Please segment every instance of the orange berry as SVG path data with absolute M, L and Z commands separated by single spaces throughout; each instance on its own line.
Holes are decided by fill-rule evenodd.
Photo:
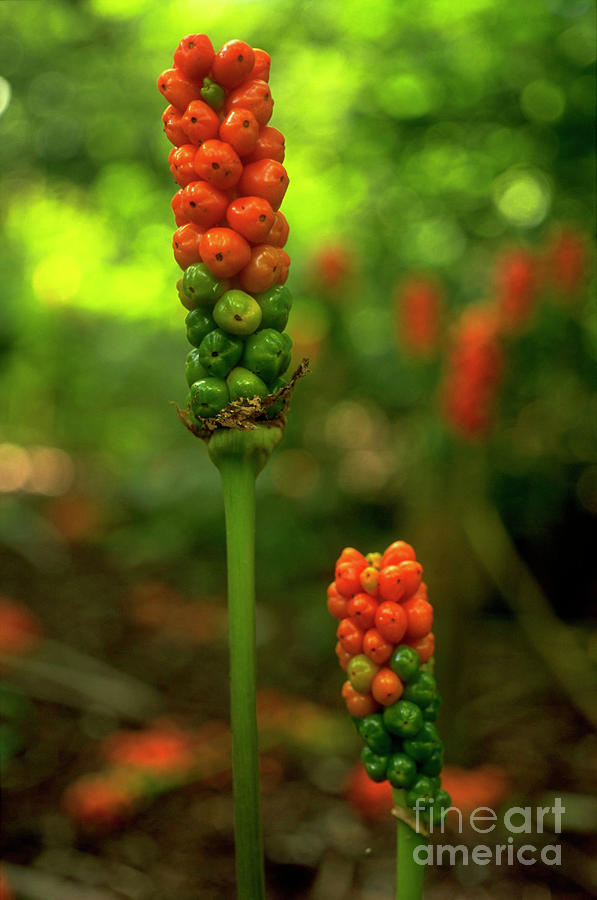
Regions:
M 403 541 L 399 540 L 394 542 L 386 548 L 382 557 L 381 566 L 383 568 L 389 565 L 397 565 L 401 562 L 408 560 L 415 560 L 416 556 L 415 552 L 411 545 Z
M 355 717 L 362 718 L 375 712 L 378 708 L 378 704 L 374 699 L 370 693 L 364 694 L 356 692 L 348 680 L 342 687 L 342 695 L 344 699 L 349 713 Z
M 418 653 L 421 664 L 425 663 L 434 655 L 435 647 L 435 639 L 433 633 L 431 632 L 424 637 L 418 640 L 413 641 L 409 640 L 404 640 L 404 643 L 406 643 L 414 649 Z
M 378 588 L 379 595 L 382 599 L 397 602 L 403 598 L 405 591 L 400 572 L 398 566 L 391 565 L 383 568 L 379 571 Z
M 360 580 L 360 574 L 362 567 L 360 564 L 352 562 L 342 562 L 337 565 L 335 575 L 335 582 L 338 592 L 344 596 L 350 597 L 359 592 L 361 587 Z
M 423 569 L 420 563 L 414 560 L 407 560 L 400 563 L 398 566 L 400 577 L 404 590 L 404 597 L 410 597 L 416 593 L 421 583 Z
M 372 597 L 365 593 L 358 593 L 348 601 L 348 606 L 349 614 L 355 623 L 362 631 L 366 631 L 373 626 L 377 607 L 377 603 Z
M 383 638 L 389 642 L 397 645 L 401 640 L 406 631 L 408 622 L 406 613 L 400 604 L 393 601 L 385 601 L 378 606 L 375 616 L 375 626 Z
M 352 655 L 360 653 L 363 647 L 363 633 L 358 627 L 356 623 L 350 618 L 344 618 L 340 623 L 336 631 L 336 635 L 343 648 Z
M 375 700 L 379 703 L 385 706 L 391 705 L 399 699 L 403 692 L 403 686 L 402 682 L 396 673 L 391 669 L 387 667 L 381 667 L 374 677 L 371 684 L 371 692 Z
M 365 634 L 362 640 L 362 652 L 375 662 L 380 665 L 388 661 L 394 649 L 393 645 L 382 637 L 382 636 L 376 628 L 370 628 Z
M 433 607 L 425 598 L 415 595 L 404 603 L 402 607 L 406 615 L 407 621 L 406 629 L 403 636 L 408 640 L 418 640 L 428 635 L 432 628 L 433 624 Z
M 328 610 L 333 617 L 339 619 L 345 618 L 349 615 L 348 608 L 349 603 L 348 598 L 344 597 L 338 593 L 334 582 L 332 582 L 327 589 L 327 604 Z
M 352 658 L 352 654 L 345 650 L 341 643 L 337 642 L 335 649 L 335 652 L 338 659 L 340 665 L 344 671 L 346 671 L 349 663 Z
M 352 547 L 345 547 L 342 551 L 336 562 L 336 568 L 340 563 L 347 562 L 353 562 L 359 564 L 361 568 L 366 568 L 367 562 L 365 556 L 356 549 Z

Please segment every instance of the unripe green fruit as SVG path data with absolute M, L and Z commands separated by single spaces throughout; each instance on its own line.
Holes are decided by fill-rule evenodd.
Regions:
M 388 757 L 376 754 L 367 746 L 361 751 L 361 759 L 368 776 L 375 782 L 383 782 L 386 778 L 386 771 L 388 763 Z
M 199 348 L 199 358 L 201 363 L 210 374 L 208 375 L 223 379 L 239 361 L 243 352 L 243 341 L 238 337 L 227 334 L 219 328 L 210 332 L 202 341 Z
M 230 334 L 245 336 L 253 333 L 260 326 L 262 314 L 260 306 L 252 296 L 244 291 L 235 289 L 228 291 L 220 297 L 213 310 L 214 319 L 218 326 Z
M 204 263 L 191 264 L 185 271 L 182 280 L 182 292 L 191 299 L 195 306 L 213 306 L 216 302 L 230 287 L 230 282 L 216 278 L 210 271 Z
M 417 802 L 419 802 L 419 811 L 426 810 L 429 808 L 431 800 L 434 798 L 434 788 L 432 782 L 428 777 L 422 775 L 417 777 L 407 794 L 406 798 L 406 802 L 409 807 L 413 809 L 417 808 Z
M 191 385 L 191 407 L 195 415 L 201 418 L 207 418 L 215 415 L 228 405 L 229 401 L 229 397 L 227 385 L 222 379 L 212 377 L 208 377 L 200 380 Z
M 360 693 L 365 693 L 369 692 L 372 680 L 379 670 L 379 666 L 364 654 L 359 654 L 352 657 L 347 667 L 347 676 L 353 688 Z
M 276 285 L 261 293 L 257 294 L 255 298 L 262 310 L 262 314 L 261 329 L 268 328 L 272 328 L 282 333 L 286 326 L 292 304 L 292 296 L 288 288 L 284 285 Z
M 273 418 L 284 410 L 288 402 L 285 397 L 281 397 L 278 401 L 271 406 L 267 411 L 266 416 L 269 420 Z M 282 377 L 277 377 L 269 386 L 269 394 L 274 393 L 287 384 L 288 384 L 288 381 Z
M 427 721 L 432 722 L 436 720 L 441 702 L 441 697 L 437 693 L 430 704 L 423 709 L 423 718 Z
M 427 760 L 420 765 L 420 770 L 423 775 L 430 776 L 437 776 L 441 772 L 443 765 L 443 746 L 441 743 L 435 747 L 432 753 Z
M 287 347 L 282 334 L 274 329 L 269 328 L 260 331 L 248 337 L 245 344 L 243 359 L 243 365 L 260 376 L 268 384 L 281 374 L 281 367 L 284 361 Z
M 265 383 L 258 375 L 243 367 L 234 367 L 228 375 L 226 380 L 228 387 L 231 401 L 241 399 L 246 399 L 254 397 L 265 397 L 268 393 L 268 389 Z
M 187 355 L 185 363 L 185 374 L 188 386 L 190 387 L 195 382 L 206 377 L 210 374 L 205 367 L 201 364 L 198 348 L 194 347 Z
M 281 337 L 285 345 L 285 350 L 281 358 L 280 362 L 279 375 L 283 374 L 289 367 L 291 360 L 293 343 L 289 335 L 285 332 L 281 333 Z
M 382 715 L 378 713 L 373 713 L 358 720 L 357 729 L 361 738 L 373 752 L 383 756 L 390 754 L 392 747 L 392 740 L 384 725 Z
M 383 713 L 384 724 L 387 730 L 392 733 L 404 738 L 413 737 L 418 733 L 423 723 L 423 717 L 420 709 L 416 704 L 406 701 L 400 700 L 390 706 L 386 707 Z
M 393 652 L 389 662 L 390 667 L 400 678 L 404 682 L 410 681 L 417 673 L 419 666 L 419 657 L 416 651 L 412 648 L 406 645 L 399 645 Z
M 403 694 L 403 699 L 411 701 L 417 704 L 422 709 L 428 706 L 432 701 L 437 691 L 437 684 L 435 678 L 427 672 L 420 671 L 409 683 L 406 687 Z
M 417 768 L 415 762 L 407 755 L 403 753 L 397 753 L 390 756 L 386 771 L 386 776 L 391 785 L 396 788 L 409 788 L 414 782 L 417 772 Z
M 200 92 L 202 99 L 205 102 L 215 110 L 219 111 L 223 105 L 226 96 L 223 88 L 215 82 L 205 76 L 203 82 L 203 86 Z
M 430 759 L 434 752 L 441 743 L 440 737 L 436 727 L 431 722 L 424 722 L 420 730 L 414 738 L 405 739 L 403 745 L 404 752 L 418 762 L 422 763 Z
M 195 308 L 189 312 L 185 319 L 187 338 L 189 342 L 195 347 L 199 347 L 203 339 L 208 333 L 216 328 L 216 325 L 210 311 L 203 308 Z

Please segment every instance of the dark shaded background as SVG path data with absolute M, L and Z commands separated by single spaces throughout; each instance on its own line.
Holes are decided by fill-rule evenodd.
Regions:
M 357 0 L 150 3 L 145 0 L 4 0 L 0 4 L 1 355 L 0 538 L 2 751 L 6 872 L 20 898 L 97 900 L 232 896 L 231 798 L 228 760 L 224 534 L 220 484 L 202 446 L 180 427 L 169 401 L 185 402 L 183 313 L 173 287 L 180 273 L 171 255 L 171 179 L 155 81 L 182 35 L 205 30 L 217 46 L 237 36 L 272 53 L 273 124 L 285 133 L 290 186 L 283 209 L 291 225 L 293 311 L 289 325 L 298 359 L 309 355 L 313 372 L 297 386 L 285 440 L 259 481 L 258 606 L 266 858 L 271 897 L 383 898 L 392 895 L 392 821 L 353 789 L 359 746 L 341 704 L 333 622 L 325 610 L 325 589 L 343 545 L 379 550 L 399 536 L 415 544 L 436 610 L 437 664 L 445 701 L 439 723 L 451 768 L 453 794 L 463 805 L 565 802 L 562 869 L 453 867 L 429 874 L 429 897 L 577 898 L 596 895 L 597 749 L 595 558 L 597 491 L 596 321 L 592 254 L 588 253 L 573 291 L 559 282 L 549 250 L 563 227 L 588 248 L 594 231 L 594 6 L 586 0 L 530 0 L 517 6 L 488 0 L 362 3 Z M 538 272 L 530 322 L 499 342 L 504 359 L 488 431 L 471 439 L 446 423 L 439 400 L 454 330 L 464 309 L 493 300 L 501 253 L 523 247 Z M 418 357 L 396 326 L 396 284 L 414 273 L 435 277 L 443 298 L 437 340 L 428 356 Z M 107 739 L 118 731 L 158 734 L 144 762 L 154 774 L 116 782 Z M 168 754 L 191 741 L 196 763 L 178 769 Z

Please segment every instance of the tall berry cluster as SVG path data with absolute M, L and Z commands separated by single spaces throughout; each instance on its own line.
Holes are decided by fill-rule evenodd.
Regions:
M 427 275 L 413 275 L 402 281 L 397 287 L 394 295 L 396 322 L 398 332 L 408 350 L 415 355 L 424 357 L 429 355 L 438 347 L 440 336 L 440 321 L 442 302 L 442 293 L 438 281 Z
M 191 34 L 182 39 L 174 54 L 174 65 L 158 77 L 158 88 L 169 103 L 162 116 L 165 133 L 174 146 L 169 155 L 170 170 L 179 187 L 171 202 L 177 227 L 173 240 L 174 255 L 184 274 L 178 285 L 180 299 L 187 312 L 187 337 L 193 348 L 187 357 L 186 370 L 192 413 L 203 419 L 214 416 L 232 401 L 266 396 L 286 384 L 282 376 L 290 362 L 292 343 L 285 331 L 292 300 L 286 284 L 290 259 L 284 248 L 288 237 L 288 222 L 279 210 L 289 182 L 284 165 L 284 136 L 269 124 L 274 104 L 268 83 L 270 56 L 240 40 L 229 40 L 216 54 L 209 38 L 203 34 Z M 283 401 L 267 410 L 270 418 L 282 408 Z
M 450 805 L 449 795 L 441 789 L 441 771 L 443 763 L 443 747 L 435 725 L 440 699 L 432 672 L 434 651 L 433 612 L 422 577 L 423 570 L 412 547 L 404 541 L 395 541 L 382 554 L 372 553 L 365 556 L 353 548 L 344 548 L 336 564 L 335 579 L 328 588 L 328 611 L 338 620 L 336 654 L 348 677 L 342 688 L 342 695 L 364 744 L 362 759 L 367 774 L 375 782 L 389 781 L 394 788 L 406 790 L 406 804 L 433 818 Z
M 449 422 L 459 431 L 469 436 L 484 435 L 490 427 L 494 402 L 501 380 L 503 371 L 503 352 L 500 340 L 499 321 L 493 307 L 467 308 L 456 325 L 447 358 L 442 389 L 442 400 L 444 413 Z

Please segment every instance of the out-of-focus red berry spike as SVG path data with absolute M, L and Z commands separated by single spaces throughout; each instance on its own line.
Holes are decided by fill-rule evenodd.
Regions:
M 412 354 L 423 357 L 431 355 L 438 347 L 440 336 L 440 324 L 443 301 L 443 291 L 438 281 L 430 275 L 418 274 L 409 276 L 397 285 L 394 296 L 396 328 L 399 342 Z
M 495 290 L 497 307 L 500 319 L 500 327 L 506 333 L 517 333 L 529 322 L 533 312 L 537 295 L 537 262 L 533 253 L 525 247 L 503 251 L 497 258 L 494 275 Z
M 571 297 L 578 292 L 586 275 L 589 251 L 587 239 L 577 230 L 571 226 L 566 226 L 560 228 L 552 238 L 548 247 L 546 257 L 546 274 L 549 281 L 561 294 Z
M 325 243 L 315 251 L 311 259 L 311 276 L 314 282 L 325 291 L 335 291 L 347 283 L 354 273 L 354 261 L 353 254 L 346 244 L 337 241 L 333 243 Z

